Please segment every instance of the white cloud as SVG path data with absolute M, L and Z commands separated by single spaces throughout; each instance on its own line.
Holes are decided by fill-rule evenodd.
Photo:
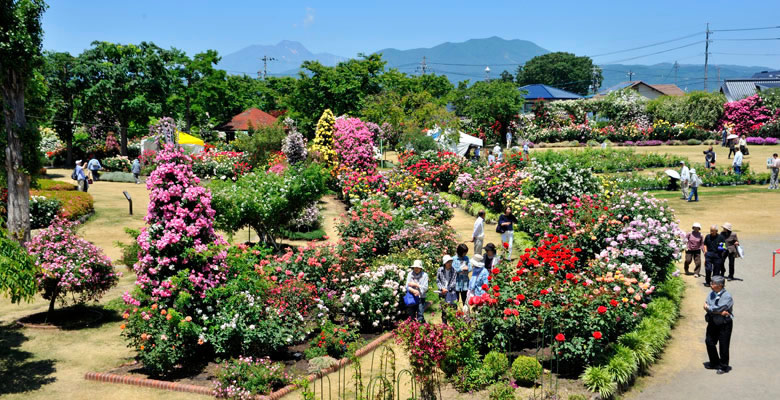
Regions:
M 306 13 L 303 21 L 303 25 L 305 26 L 309 26 L 313 24 L 315 20 L 315 9 L 308 7 L 306 9 Z

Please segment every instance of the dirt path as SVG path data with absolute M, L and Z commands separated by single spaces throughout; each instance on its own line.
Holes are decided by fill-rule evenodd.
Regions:
M 469 248 L 469 255 L 473 254 L 473 243 L 471 242 L 474 223 L 476 218 L 470 215 L 460 208 L 456 206 L 453 210 L 454 214 L 449 224 L 456 230 L 457 240 L 460 243 L 465 243 Z M 496 224 L 491 224 L 485 223 L 485 237 L 484 244 L 492 243 L 498 247 L 502 246 L 501 235 L 495 232 Z
M 780 283 L 780 276 L 771 279 L 772 251 L 780 247 L 780 227 L 775 223 L 780 207 L 780 192 L 757 191 L 744 188 L 731 188 L 713 192 L 706 202 L 690 203 L 671 201 L 684 227 L 690 226 L 695 219 L 706 227 L 712 223 L 720 225 L 727 220 L 732 223 L 746 251 L 746 258 L 736 260 L 736 276 L 745 280 L 727 282 L 726 287 L 735 299 L 735 321 L 730 350 L 732 371 L 725 375 L 716 375 L 714 371 L 704 369 L 702 363 L 708 360 L 704 341 L 705 323 L 703 319 L 702 303 L 710 290 L 702 285 L 703 279 L 685 275 L 687 290 L 682 309 L 682 317 L 672 333 L 672 339 L 661 359 L 650 371 L 649 376 L 640 378 L 632 391 L 624 397 L 631 399 L 705 399 L 718 398 L 775 399 L 780 391 L 780 382 L 775 378 L 776 372 L 774 367 L 780 364 L 780 353 L 773 350 L 780 337 L 780 319 L 775 317 L 776 309 L 774 302 Z

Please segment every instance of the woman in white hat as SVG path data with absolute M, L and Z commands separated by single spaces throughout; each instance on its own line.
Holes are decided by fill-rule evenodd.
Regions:
M 690 172 L 690 178 L 689 182 L 690 192 L 687 201 L 690 202 L 694 201 L 699 202 L 698 193 L 698 188 L 701 183 L 701 181 L 697 174 L 695 169 L 691 167 Z M 695 196 L 695 201 L 694 199 Z
M 415 296 L 417 300 L 416 304 L 406 306 L 410 317 L 424 323 L 425 296 L 428 289 L 428 275 L 423 269 L 423 264 L 421 260 L 414 260 L 412 267 L 412 273 L 407 275 L 406 290 L 410 293 Z
M 686 235 L 686 240 L 687 244 L 686 248 L 684 266 L 685 274 L 690 276 L 689 267 L 693 260 L 695 266 L 694 273 L 696 278 L 700 277 L 701 265 L 701 250 L 704 239 L 700 231 L 701 227 L 700 223 L 695 222 L 692 227 L 692 231 Z
M 472 258 L 472 273 L 468 287 L 470 296 L 481 296 L 485 291 L 482 286 L 488 284 L 488 276 L 489 274 L 483 262 L 483 255 L 475 254 Z
M 440 292 L 439 295 L 443 301 L 442 306 L 442 323 L 447 324 L 445 307 L 449 307 L 457 301 L 456 284 L 457 272 L 453 267 L 453 258 L 448 255 L 444 255 L 442 261 L 442 265 L 437 272 L 437 286 Z

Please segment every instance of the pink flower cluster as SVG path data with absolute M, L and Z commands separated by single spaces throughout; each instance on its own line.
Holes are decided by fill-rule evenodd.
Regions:
M 211 206 L 211 192 L 198 185 L 199 180 L 192 172 L 190 157 L 170 145 L 156 155 L 157 169 L 147 178 L 147 188 L 150 192 L 150 201 L 145 221 L 149 226 L 143 229 L 137 240 L 141 249 L 138 263 L 134 266 L 137 276 L 136 284 L 155 301 L 172 296 L 175 288 L 170 279 L 186 268 L 189 272 L 189 280 L 193 285 L 199 297 L 204 297 L 207 290 L 220 284 L 225 278 L 225 250 L 212 252 L 208 246 L 226 244 L 223 238 L 214 232 L 213 223 L 215 212 Z
M 364 122 L 357 118 L 351 118 L 347 117 L 337 119 L 335 123 L 334 142 L 334 149 L 340 162 L 350 168 L 368 172 L 373 172 L 376 168 L 373 146 L 374 144 L 374 135 L 366 126 Z
M 73 230 L 76 224 L 56 216 L 51 225 L 27 243 L 27 248 L 30 254 L 36 258 L 36 265 L 41 268 L 37 279 L 39 288 L 46 299 L 76 293 L 80 295 L 77 303 L 96 300 L 112 287 L 116 285 L 120 274 L 114 272 L 110 259 L 104 255 L 100 249 L 84 239 L 77 236 Z
M 771 111 L 764 106 L 761 98 L 757 94 L 744 99 L 724 104 L 724 115 L 722 119 L 721 124 L 729 123 L 733 124 L 733 133 L 739 135 L 748 134 L 760 128 L 762 125 L 770 120 L 772 115 Z

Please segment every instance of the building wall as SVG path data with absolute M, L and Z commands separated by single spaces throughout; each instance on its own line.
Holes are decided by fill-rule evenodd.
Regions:
M 650 87 L 643 85 L 639 84 L 635 88 L 639 93 L 641 95 L 651 100 L 660 97 L 662 94 L 655 90 L 650 88 Z

